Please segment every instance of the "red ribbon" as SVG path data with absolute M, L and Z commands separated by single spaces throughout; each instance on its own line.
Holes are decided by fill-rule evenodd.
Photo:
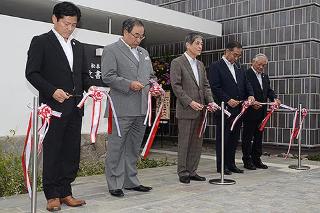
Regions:
M 232 124 L 230 130 L 232 131 L 235 125 L 240 118 L 249 107 L 250 105 L 249 101 L 244 101 L 243 105 L 242 103 L 242 108 L 240 113 L 237 115 Z
M 259 131 L 263 131 L 263 130 L 271 116 L 273 112 L 279 108 L 279 105 L 275 102 L 270 106 L 270 110 L 266 116 L 263 120 L 261 124 L 260 125 Z
M 96 141 L 96 137 L 100 121 L 101 109 L 102 103 L 101 103 L 104 97 L 105 96 L 106 96 L 109 102 L 109 107 L 108 112 L 109 110 L 108 121 L 108 126 L 107 130 L 108 134 L 112 134 L 112 116 L 116 117 L 115 118 L 116 126 L 117 126 L 118 136 L 121 137 L 120 129 L 118 123 L 118 122 L 111 97 L 110 97 L 105 89 L 106 88 L 96 88 L 94 89 L 89 91 L 83 98 L 77 106 L 78 108 L 82 108 L 84 104 L 88 97 L 91 97 L 93 100 L 92 114 L 91 123 L 91 128 L 90 133 L 91 143 L 95 143 Z
M 291 133 L 290 140 L 287 153 L 285 158 L 287 159 L 290 152 L 291 146 L 294 140 L 294 139 L 298 139 L 300 137 L 302 129 L 302 125 L 304 120 L 307 115 L 308 112 L 307 109 L 303 108 L 301 110 L 301 115 L 300 113 L 301 119 L 300 118 L 301 122 L 298 120 L 298 111 L 299 113 L 298 109 L 295 113 L 293 123 L 293 128 Z
M 108 123 L 107 132 L 108 134 L 112 134 L 112 110 L 111 105 L 109 102 L 108 109 Z
M 32 117 L 33 113 L 31 111 L 28 124 L 26 136 L 24 143 L 24 146 L 21 158 L 24 177 L 24 179 L 29 196 L 31 198 L 32 191 L 31 186 L 29 175 L 29 165 L 31 154 L 32 146 L 31 129 L 33 125 L 32 121 Z M 51 116 L 60 117 L 61 117 L 61 113 L 54 111 L 48 106 L 45 104 L 43 104 L 38 108 L 37 113 L 38 117 L 40 117 L 42 121 L 42 125 L 41 126 L 37 131 L 39 135 L 39 140 L 37 150 L 38 157 L 39 156 L 42 150 L 42 146 L 45 136 L 49 129 L 50 121 Z
M 150 80 L 150 82 L 152 85 L 152 86 L 149 91 L 148 95 L 148 99 L 149 99 L 150 96 L 150 100 L 148 100 L 148 108 L 146 117 L 144 123 L 145 125 L 149 117 L 149 125 L 151 122 L 151 114 L 152 110 L 151 101 L 151 93 L 156 92 L 161 92 L 161 97 L 160 104 L 155 120 L 153 124 L 149 135 L 146 143 L 141 154 L 141 156 L 145 159 L 146 159 L 149 153 L 151 148 L 158 129 L 158 127 L 160 123 L 163 106 L 164 102 L 164 98 L 165 92 L 159 84 L 153 80 Z

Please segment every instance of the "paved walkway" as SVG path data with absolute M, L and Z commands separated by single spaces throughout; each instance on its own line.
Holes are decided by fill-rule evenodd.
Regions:
M 286 160 L 276 157 L 266 157 L 265 155 L 263 160 L 268 164 L 270 168 L 266 170 L 260 170 L 251 171 L 245 170 L 245 174 L 235 174 L 224 177 L 234 179 L 238 183 L 228 186 L 212 185 L 207 182 L 192 182 L 188 185 L 179 183 L 176 174 L 176 166 L 154 168 L 139 170 L 139 176 L 142 184 L 149 185 L 153 187 L 152 191 L 148 193 L 125 191 L 125 196 L 122 198 L 111 197 L 107 191 L 106 183 L 104 175 L 77 178 L 73 187 L 75 196 L 86 200 L 88 205 L 78 208 L 71 208 L 64 205 L 61 212 L 88 213 L 109 213 L 116 212 L 123 213 L 130 212 L 135 213 L 139 212 L 161 213 L 185 212 L 188 213 L 195 212 L 199 213 L 206 212 L 215 213 L 213 212 L 241 213 L 252 212 L 257 213 L 274 212 L 301 212 L 305 213 L 314 212 L 320 212 L 320 163 L 304 160 L 302 165 L 308 165 L 312 168 L 307 171 L 300 171 L 289 169 L 288 165 L 297 163 L 297 160 Z M 0 213 L 30 212 L 30 201 L 26 195 L 19 195 L 5 198 L 0 198 Z M 210 155 L 203 155 L 199 166 L 198 173 L 207 177 L 207 179 L 216 178 L 221 176 L 215 172 L 215 157 Z M 176 152 L 156 151 L 151 154 L 156 157 L 166 157 L 170 159 L 176 159 Z M 38 212 L 46 212 L 45 209 L 46 202 L 43 193 L 38 193 Z M 244 167 L 238 159 L 239 167 Z

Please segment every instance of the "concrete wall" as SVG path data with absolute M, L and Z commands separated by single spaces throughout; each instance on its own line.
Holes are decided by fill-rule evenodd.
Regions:
M 25 135 L 30 110 L 27 106 L 28 104 L 32 104 L 32 99 L 34 95 L 37 95 L 37 91 L 25 80 L 25 66 L 27 58 L 27 53 L 32 37 L 49 31 L 53 26 L 52 24 L 13 17 L 10 16 L 0 15 L 0 24 L 1 28 L 0 39 L 0 57 L 1 63 L 0 94 L 0 136 Z M 80 29 L 76 29 L 75 38 L 84 43 L 104 46 L 118 40 L 119 36 Z M 90 116 L 91 114 L 87 112 L 91 107 L 90 102 L 86 107 L 86 115 L 83 120 L 83 133 L 89 133 Z M 106 122 L 102 121 L 101 123 L 100 130 L 104 132 Z
M 221 38 L 211 38 L 205 39 L 204 52 L 200 58 L 207 67 L 213 62 L 221 58 L 226 43 L 231 40 L 236 40 L 242 43 L 244 51 L 241 61 L 247 68 L 253 56 L 259 52 L 264 53 L 269 57 L 269 65 L 266 71 L 271 79 L 271 85 L 279 96 L 283 103 L 297 108 L 300 103 L 311 111 L 303 124 L 305 128 L 302 132 L 302 144 L 309 147 L 320 145 L 320 53 L 320 0 L 182 0 L 178 1 L 172 0 L 141 0 L 145 2 L 177 11 L 194 15 L 203 18 L 216 21 L 221 23 L 223 30 Z M 273 115 L 264 135 L 264 142 L 269 144 L 288 145 L 293 117 L 292 113 L 279 112 Z M 158 57 L 169 55 L 178 55 L 184 52 L 183 42 L 178 43 L 171 43 L 148 47 L 151 56 Z M 215 124 L 211 118 L 204 138 L 215 140 Z M 173 117 L 169 127 L 171 136 L 176 136 L 176 122 Z

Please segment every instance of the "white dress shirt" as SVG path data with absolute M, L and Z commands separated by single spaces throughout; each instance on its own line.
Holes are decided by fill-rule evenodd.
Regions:
M 237 83 L 236 74 L 235 73 L 234 64 L 231 64 L 223 55 L 222 58 L 226 64 L 229 69 L 229 70 L 231 73 L 236 83 Z
M 124 38 L 121 38 L 122 42 L 128 47 L 133 54 L 137 60 L 138 62 L 139 60 L 139 54 L 137 48 L 133 48 L 128 45 L 123 39 Z
M 69 63 L 69 65 L 72 72 L 73 70 L 73 52 L 71 44 L 71 40 L 73 39 L 73 36 L 69 36 L 68 40 L 66 42 L 65 39 L 54 29 L 52 29 L 62 47 L 65 54 Z
M 184 53 L 188 60 L 190 64 L 194 75 L 197 83 L 199 86 L 199 77 L 197 63 L 197 59 L 194 59 L 190 57 L 187 53 L 186 51 L 185 53 Z
M 256 71 L 255 70 L 252 66 L 251 68 L 254 72 L 255 73 L 260 85 L 261 89 L 263 89 L 262 76 L 261 74 Z

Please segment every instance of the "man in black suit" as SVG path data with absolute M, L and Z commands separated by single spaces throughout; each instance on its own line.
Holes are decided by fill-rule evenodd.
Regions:
M 81 13 L 78 7 L 71 3 L 67 2 L 62 2 L 55 5 L 52 17 L 54 28 L 47 33 L 34 37 L 31 42 L 28 52 L 28 56 L 25 73 L 27 80 L 39 91 L 39 102 L 46 104 L 54 110 L 63 113 L 61 118 L 51 117 L 50 127 L 43 142 L 43 187 L 47 202 L 47 210 L 52 211 L 57 211 L 61 209 L 60 203 L 64 203 L 69 206 L 80 206 L 85 204 L 84 200 L 76 199 L 72 197 L 71 183 L 75 180 L 79 166 L 80 154 L 81 128 L 83 111 L 76 107 L 81 98 L 83 91 L 88 89 L 90 85 L 90 79 L 87 69 L 87 65 L 84 54 L 84 45 L 72 38 L 72 34 L 80 19 Z
M 221 60 L 215 62 L 210 65 L 210 69 L 208 75 L 211 88 L 213 93 L 220 105 L 223 100 L 226 104 L 226 109 L 231 112 L 231 117 L 225 120 L 225 160 L 224 171 L 226 175 L 230 175 L 233 172 L 238 173 L 242 173 L 244 172 L 235 165 L 235 155 L 240 133 L 241 124 L 241 120 L 239 120 L 232 131 L 230 130 L 233 120 L 241 112 L 241 102 L 247 100 L 248 100 L 250 104 L 254 102 L 253 91 L 251 85 L 247 79 L 245 73 L 236 62 L 241 57 L 242 51 L 242 45 L 234 40 L 226 45 L 226 48 Z M 221 114 L 217 112 L 216 117 L 217 124 L 216 133 L 216 142 L 217 172 L 221 172 Z
M 244 116 L 243 126 L 242 149 L 243 155 L 242 159 L 244 163 L 244 167 L 250 170 L 254 170 L 257 168 L 267 169 L 269 167 L 267 165 L 263 164 L 260 158 L 262 154 L 262 133 L 259 129 L 260 124 L 266 115 L 267 109 L 266 105 L 261 106 L 260 102 L 266 102 L 268 98 L 269 100 L 277 102 L 275 103 L 280 104 L 280 100 L 276 98 L 274 91 L 270 87 L 270 83 L 268 75 L 263 72 L 265 67 L 268 63 L 268 59 L 265 55 L 260 53 L 255 56 L 252 60 L 252 66 L 246 72 L 247 77 L 251 84 L 253 88 L 255 100 L 254 105 L 250 107 Z

